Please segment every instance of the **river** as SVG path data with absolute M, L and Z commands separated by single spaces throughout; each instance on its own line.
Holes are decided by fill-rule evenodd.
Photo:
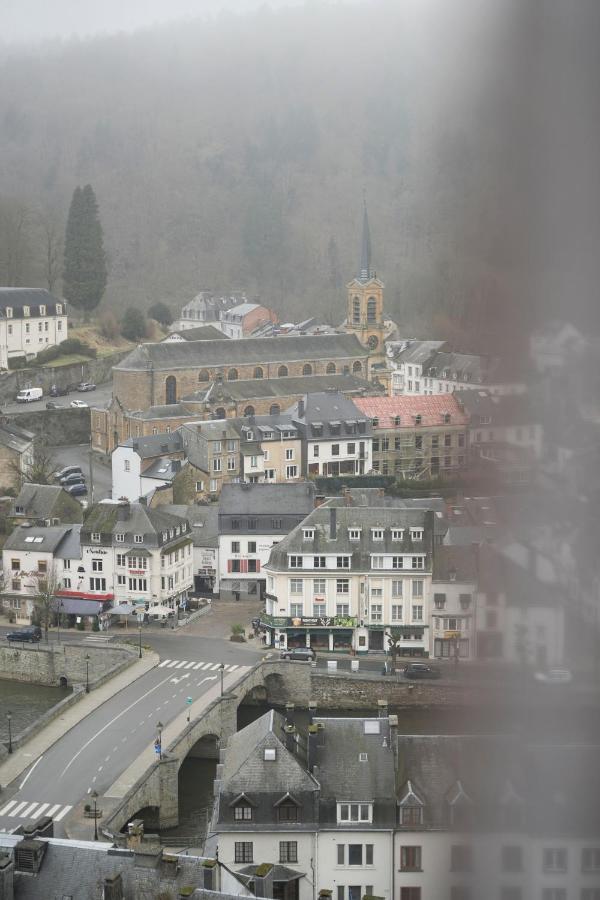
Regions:
M 7 713 L 12 713 L 11 730 L 13 738 L 33 724 L 45 713 L 71 693 L 71 688 L 65 688 L 33 684 L 0 679 L 0 741 L 8 741 L 8 724 Z

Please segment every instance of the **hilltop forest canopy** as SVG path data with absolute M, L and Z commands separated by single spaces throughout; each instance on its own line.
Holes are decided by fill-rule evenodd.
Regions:
M 520 224 L 527 222 L 524 180 L 528 162 L 514 152 L 514 124 L 523 113 L 519 84 L 519 3 L 515 1 L 511 17 L 488 11 L 488 17 L 459 19 L 455 4 L 384 1 L 363 5 L 292 8 L 155 28 L 132 34 L 0 50 L 0 279 L 6 283 L 47 284 L 48 231 L 39 222 L 59 223 L 63 234 L 69 202 L 76 184 L 93 184 L 101 212 L 109 275 L 103 307 L 149 306 L 163 299 L 175 309 L 202 288 L 244 290 L 295 321 L 314 313 L 338 323 L 345 315 L 345 283 L 357 272 L 363 190 L 369 202 L 374 265 L 386 284 L 386 310 L 405 334 L 468 335 L 457 342 L 495 345 L 508 309 L 521 315 L 529 286 Z

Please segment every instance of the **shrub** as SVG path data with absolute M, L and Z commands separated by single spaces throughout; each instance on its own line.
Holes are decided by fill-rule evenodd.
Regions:
M 146 320 L 144 314 L 139 310 L 132 307 L 128 307 L 125 312 L 121 321 L 121 333 L 127 340 L 136 341 L 146 336 Z
M 231 629 L 232 635 L 244 635 L 245 631 L 245 626 L 239 623 L 231 624 Z
M 92 631 L 95 632 L 99 632 L 99 624 L 97 618 L 94 618 L 92 625 Z
M 42 350 L 37 356 L 34 362 L 35 365 L 42 365 L 58 358 L 64 355 L 76 354 L 94 358 L 97 356 L 97 351 L 82 340 L 75 338 L 69 338 L 56 345 Z
M 100 317 L 99 322 L 99 328 L 102 335 L 104 337 L 108 340 L 115 340 L 120 335 L 120 328 L 118 320 L 112 310 L 105 310 Z
M 77 622 L 76 626 L 77 630 L 82 631 L 86 630 L 85 629 L 85 625 L 83 619 L 81 619 Z
M 156 320 L 162 325 L 169 326 L 173 320 L 173 316 L 168 306 L 163 302 L 157 302 L 148 309 L 148 316 Z

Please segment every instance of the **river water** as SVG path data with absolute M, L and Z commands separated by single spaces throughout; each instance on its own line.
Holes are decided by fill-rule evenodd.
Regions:
M 8 741 L 8 725 L 7 712 L 12 714 L 11 729 L 13 738 L 38 720 L 41 716 L 71 693 L 71 687 L 64 688 L 11 681 L 0 679 L 0 741 Z

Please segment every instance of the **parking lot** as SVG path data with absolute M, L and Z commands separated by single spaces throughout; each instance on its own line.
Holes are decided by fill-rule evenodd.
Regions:
M 81 400 L 91 407 L 107 407 L 112 395 L 112 381 L 98 386 L 96 390 L 83 393 L 74 391 L 64 396 L 53 398 L 46 391 L 42 399 L 26 403 L 17 403 L 13 397 L 0 400 L 0 410 L 5 413 L 16 413 L 26 411 L 34 411 L 46 408 L 46 403 L 50 401 L 54 403 L 59 407 L 69 407 L 71 400 Z
M 91 458 L 89 444 L 61 447 L 51 450 L 56 470 L 71 465 L 79 465 L 83 471 L 88 489 L 88 495 L 82 498 L 91 504 L 92 499 L 90 471 L 90 461 L 93 469 L 93 501 L 111 498 L 111 475 L 110 460 L 104 461 L 95 453 Z

